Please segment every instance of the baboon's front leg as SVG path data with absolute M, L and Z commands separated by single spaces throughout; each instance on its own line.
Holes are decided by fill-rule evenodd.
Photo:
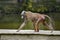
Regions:
M 49 29 L 51 30 L 51 34 L 52 33 L 54 29 L 53 28 L 53 27 L 48 25 L 46 21 L 44 21 L 43 24 L 44 25 Z
M 19 30 L 23 28 L 25 26 L 25 22 L 23 22 L 17 31 L 18 33 L 19 31 Z
M 24 21 L 18 29 L 17 32 L 19 32 L 19 30 L 23 28 L 25 25 L 27 21 L 26 17 L 25 19 L 24 17 Z

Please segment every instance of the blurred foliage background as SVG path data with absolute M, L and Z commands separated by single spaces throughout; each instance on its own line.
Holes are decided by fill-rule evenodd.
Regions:
M 55 29 L 56 30 L 60 30 L 60 0 L 0 0 L 0 29 L 16 29 L 20 26 L 23 21 L 20 17 L 22 16 L 20 14 L 23 10 L 35 12 L 43 14 L 47 14 L 48 15 L 54 20 L 55 24 L 54 30 Z M 31 22 L 27 22 L 29 23 L 22 29 L 33 29 L 34 28 Z M 47 28 L 42 25 L 40 25 L 40 29 L 45 29 Z

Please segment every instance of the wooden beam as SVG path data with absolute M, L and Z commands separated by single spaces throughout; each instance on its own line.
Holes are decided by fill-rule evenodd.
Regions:
M 35 34 L 46 35 L 60 35 L 60 31 L 53 31 L 52 34 L 50 30 L 39 30 L 39 32 L 34 32 L 34 30 L 20 30 L 19 32 L 15 32 L 18 30 L 12 29 L 0 29 L 0 34 Z

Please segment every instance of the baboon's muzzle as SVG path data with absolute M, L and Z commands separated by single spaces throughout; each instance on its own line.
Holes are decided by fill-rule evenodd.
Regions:
M 24 17 L 25 16 L 21 16 L 22 20 Z

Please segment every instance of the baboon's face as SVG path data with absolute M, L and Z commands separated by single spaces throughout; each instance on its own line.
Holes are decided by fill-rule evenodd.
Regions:
M 25 11 L 22 11 L 21 16 L 22 20 L 23 19 L 25 15 Z

